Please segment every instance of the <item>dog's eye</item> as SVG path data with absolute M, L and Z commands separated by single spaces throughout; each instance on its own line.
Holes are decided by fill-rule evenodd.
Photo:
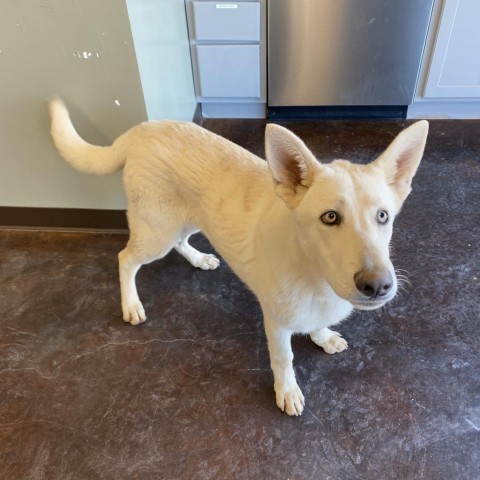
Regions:
M 388 212 L 384 210 L 379 210 L 376 218 L 377 222 L 382 225 L 386 224 L 388 222 L 389 218 Z
M 340 224 L 340 218 L 338 214 L 334 211 L 328 211 L 323 214 L 322 214 L 320 218 L 323 223 L 329 226 L 336 225 Z

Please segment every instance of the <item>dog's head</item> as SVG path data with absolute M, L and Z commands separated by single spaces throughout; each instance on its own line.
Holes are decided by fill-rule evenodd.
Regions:
M 411 190 L 411 183 L 422 157 L 428 131 L 428 122 L 420 121 L 401 132 L 380 157 L 367 165 L 357 165 L 340 159 L 328 164 L 320 164 L 301 140 L 285 128 L 272 124 L 266 126 L 266 156 L 273 176 L 275 191 L 291 211 L 299 242 L 310 266 L 327 280 L 337 295 L 351 303 L 354 307 L 366 310 L 381 307 L 395 296 L 397 289 L 397 281 L 394 269 L 389 257 L 389 247 L 394 219 Z

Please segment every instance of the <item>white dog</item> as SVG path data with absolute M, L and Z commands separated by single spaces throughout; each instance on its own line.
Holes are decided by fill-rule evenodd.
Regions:
M 397 289 L 397 279 L 388 253 L 394 218 L 411 189 L 411 182 L 423 154 L 428 128 L 427 121 L 417 122 L 402 132 L 379 158 L 364 167 L 340 159 L 326 165 L 319 163 L 301 140 L 285 128 L 272 124 L 266 126 L 266 162 L 233 143 L 192 123 L 168 121 L 142 123 L 122 135 L 109 147 L 93 146 L 82 140 L 75 131 L 64 104 L 56 98 L 50 104 L 53 137 L 60 154 L 77 170 L 98 175 L 110 174 L 124 167 L 124 183 L 127 196 L 130 237 L 126 247 L 119 255 L 119 263 L 123 318 L 134 326 L 147 319 L 135 285 L 135 276 L 141 266 L 165 256 L 173 247 L 194 266 L 206 270 L 218 268 L 219 260 L 214 256 L 199 252 L 187 243 L 191 234 L 201 230 L 217 251 L 257 296 L 262 308 L 273 374 L 277 406 L 290 415 L 301 415 L 305 399 L 296 381 L 292 363 L 291 336 L 296 333 L 310 334 L 312 340 L 329 354 L 347 349 L 347 344 L 340 334 L 327 328 L 346 318 L 354 308 L 363 310 L 378 309 L 394 297 Z

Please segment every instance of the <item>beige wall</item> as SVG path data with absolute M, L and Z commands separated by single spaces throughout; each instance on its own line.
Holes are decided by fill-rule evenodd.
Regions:
M 121 0 L 0 0 L 0 206 L 50 207 L 120 209 L 125 207 L 120 174 L 110 177 L 94 177 L 75 172 L 59 158 L 51 143 L 45 99 L 55 92 L 63 97 L 71 110 L 72 118 L 80 134 L 90 141 L 99 144 L 108 144 L 121 133 L 147 117 L 125 1 Z

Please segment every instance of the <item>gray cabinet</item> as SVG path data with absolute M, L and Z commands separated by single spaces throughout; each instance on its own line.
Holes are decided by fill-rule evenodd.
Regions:
M 242 0 L 235 2 L 219 2 L 200 0 L 186 0 L 186 5 L 195 87 L 197 100 L 202 106 L 202 114 L 207 117 L 236 117 L 253 118 L 264 117 L 266 100 L 265 7 L 265 0 L 249 1 Z
M 192 2 L 193 10 L 193 18 L 194 38 L 198 41 L 245 41 L 260 42 L 260 3 L 255 1 L 241 2 L 224 2 L 202 1 L 197 0 Z
M 200 97 L 204 99 L 225 97 L 234 98 L 260 98 L 261 94 L 260 83 L 260 50 L 259 45 L 196 45 L 195 49 L 198 62 L 198 81 Z
M 423 97 L 428 98 L 442 98 L 447 97 L 451 98 L 480 97 L 480 2 L 476 0 L 444 0 L 440 22 L 438 28 Z

